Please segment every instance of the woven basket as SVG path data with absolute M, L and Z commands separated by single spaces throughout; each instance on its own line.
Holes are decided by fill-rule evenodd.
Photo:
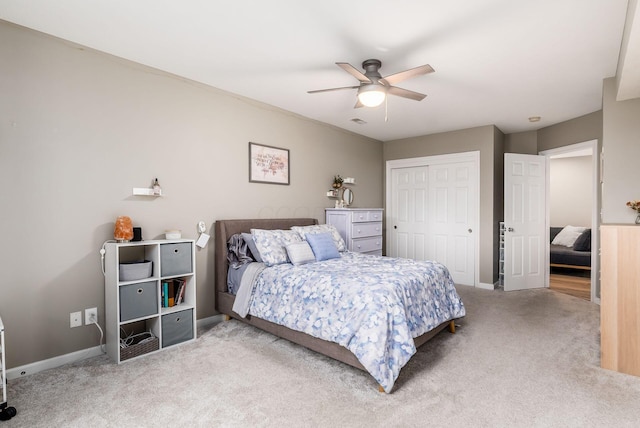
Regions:
M 123 361 L 142 355 L 155 351 L 159 349 L 159 340 L 156 336 L 154 338 L 144 343 L 138 344 L 134 344 L 124 348 L 120 348 L 120 360 Z

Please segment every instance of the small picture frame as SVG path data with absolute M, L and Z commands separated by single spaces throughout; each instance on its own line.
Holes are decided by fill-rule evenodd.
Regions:
M 288 185 L 290 184 L 290 171 L 289 150 L 281 148 L 253 143 L 249 141 L 249 182 Z

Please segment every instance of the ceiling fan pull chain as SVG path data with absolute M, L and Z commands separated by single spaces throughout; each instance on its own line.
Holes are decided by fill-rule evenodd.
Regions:
M 385 122 L 388 122 L 388 97 L 385 97 Z

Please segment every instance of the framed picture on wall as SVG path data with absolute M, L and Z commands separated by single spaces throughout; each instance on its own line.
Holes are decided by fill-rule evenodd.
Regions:
M 285 149 L 253 143 L 249 141 L 249 182 L 290 185 L 290 171 L 289 150 Z

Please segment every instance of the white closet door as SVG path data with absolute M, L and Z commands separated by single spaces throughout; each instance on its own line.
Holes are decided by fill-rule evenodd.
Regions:
M 388 228 L 392 226 L 389 255 L 393 257 L 401 257 L 424 261 L 427 257 L 427 244 L 428 232 L 427 228 L 428 186 L 428 166 L 422 166 L 416 167 L 398 168 L 392 169 L 392 205 Z
M 440 262 L 448 268 L 456 284 L 475 285 L 475 235 L 477 227 L 475 223 L 477 202 L 476 166 L 474 162 L 454 163 L 429 165 L 429 196 L 430 204 L 429 217 L 430 243 L 428 255 L 430 259 Z
M 436 260 L 446 265 L 456 283 L 475 286 L 477 279 L 477 269 L 478 245 L 476 241 L 479 206 L 478 193 L 479 189 L 478 160 L 473 153 L 439 156 L 391 161 L 387 162 L 387 255 L 394 257 L 402 257 L 420 260 Z

